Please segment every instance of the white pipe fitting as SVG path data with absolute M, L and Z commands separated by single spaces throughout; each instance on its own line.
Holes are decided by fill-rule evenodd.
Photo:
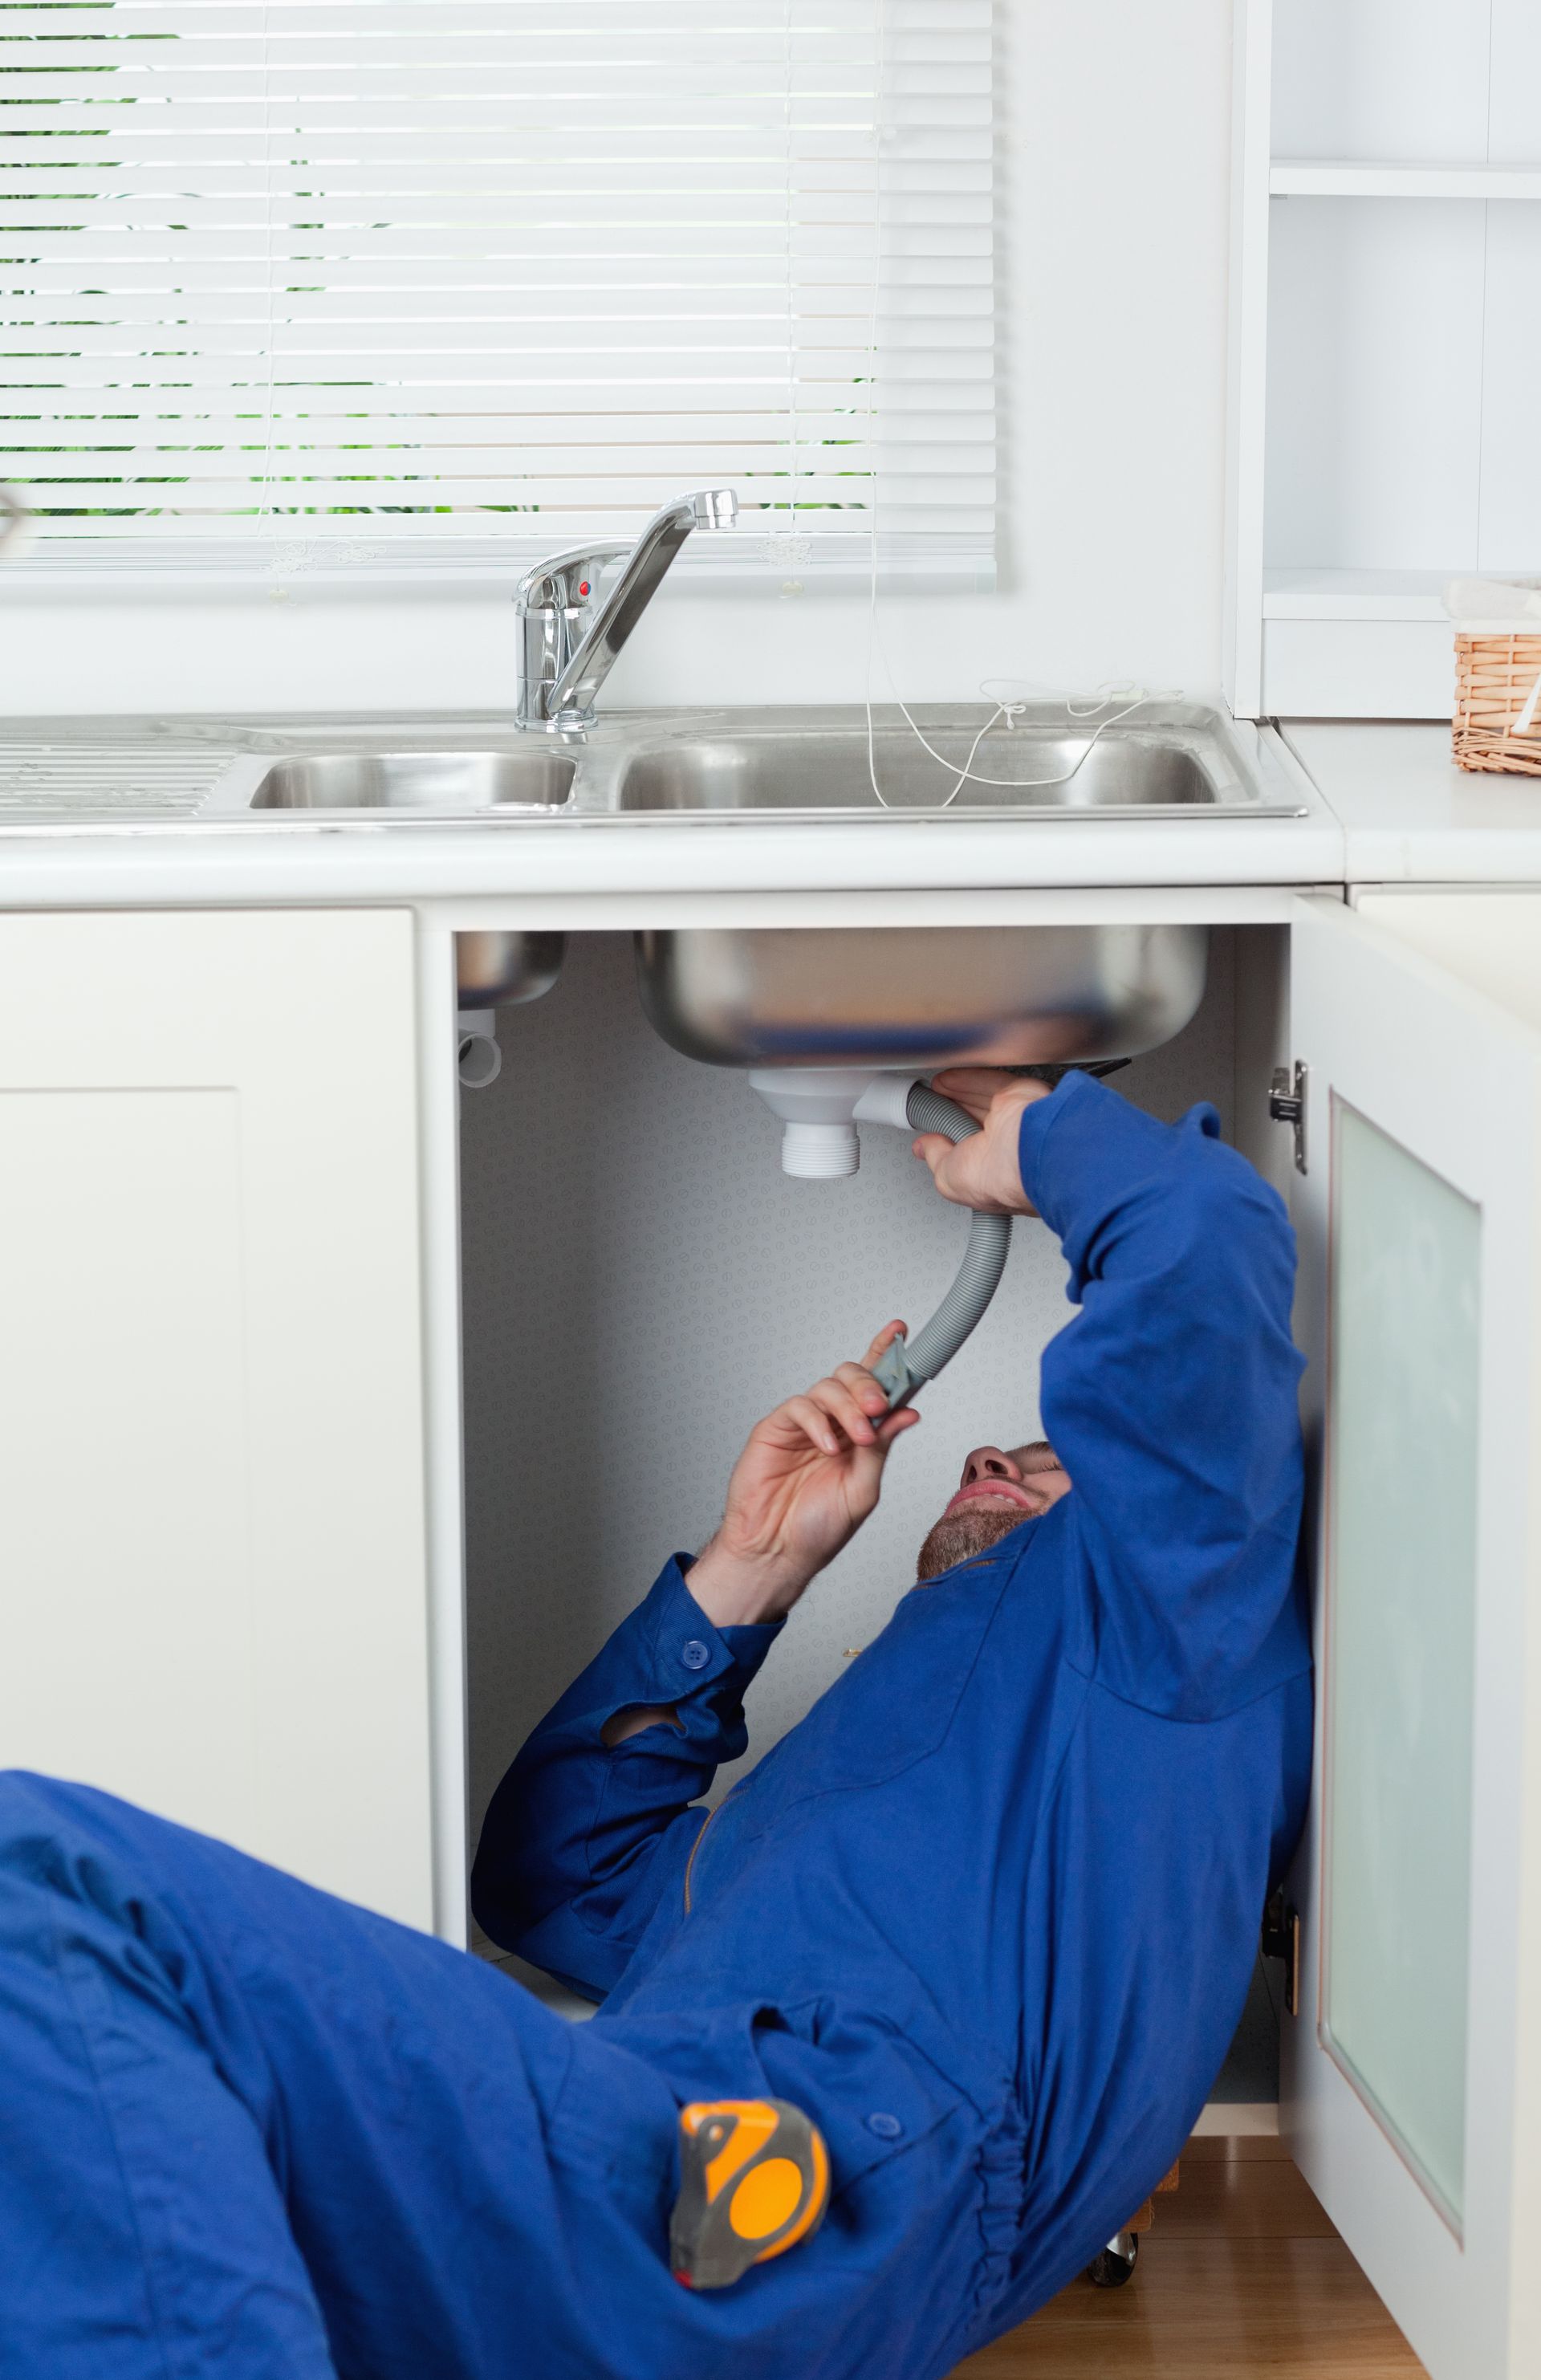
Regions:
M 750 1086 L 783 1122 L 782 1164 L 784 1173 L 802 1179 L 838 1179 L 855 1174 L 859 1166 L 858 1120 L 907 1127 L 906 1102 L 916 1077 L 911 1073 L 875 1072 L 864 1069 L 755 1069 L 747 1075 Z
M 488 1088 L 500 1075 L 503 1062 L 501 1046 L 497 1040 L 495 1013 L 491 1010 L 462 1010 L 456 1014 L 458 1082 L 467 1089 Z
M 812 1122 L 788 1118 L 784 1121 L 782 1148 L 782 1169 L 788 1175 L 803 1179 L 833 1179 L 849 1177 L 858 1172 L 860 1156 L 859 1140 L 855 1125 L 848 1121 Z

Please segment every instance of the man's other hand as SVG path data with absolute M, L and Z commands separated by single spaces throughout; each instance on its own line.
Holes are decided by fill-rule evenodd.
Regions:
M 979 1212 L 1024 1216 L 1035 1212 L 1022 1186 L 1018 1152 L 1020 1120 L 1025 1108 L 1050 1094 L 1050 1087 L 1038 1080 L 1016 1076 L 996 1068 L 960 1066 L 934 1076 L 931 1087 L 965 1109 L 982 1126 L 979 1133 L 956 1145 L 936 1133 L 919 1135 L 913 1144 L 914 1153 L 928 1164 L 940 1195 L 953 1202 Z
M 876 1508 L 886 1458 L 896 1439 L 921 1419 L 913 1407 L 889 1415 L 886 1397 L 870 1368 L 905 1325 L 894 1320 L 879 1331 L 861 1364 L 846 1362 L 804 1394 L 791 1398 L 757 1425 L 731 1476 L 722 1523 L 689 1573 L 690 1593 L 714 1625 L 730 1626 L 781 1619 Z

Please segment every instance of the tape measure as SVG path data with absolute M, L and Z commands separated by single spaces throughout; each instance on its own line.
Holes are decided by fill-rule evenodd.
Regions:
M 824 2216 L 830 2197 L 830 2163 L 824 2138 L 808 2117 L 781 2099 L 693 2103 L 680 2116 L 681 2185 L 670 2224 L 670 2267 L 682 2285 L 701 2289 L 730 2286 L 755 2264 L 767 2262 L 813 2234 Z

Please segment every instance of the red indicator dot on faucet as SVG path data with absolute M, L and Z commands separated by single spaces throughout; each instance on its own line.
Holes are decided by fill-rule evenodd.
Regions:
M 590 591 L 590 584 L 587 579 L 579 583 L 578 592 L 581 598 L 587 598 Z

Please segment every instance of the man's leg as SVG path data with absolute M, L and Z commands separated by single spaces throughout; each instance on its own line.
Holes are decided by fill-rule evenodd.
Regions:
M 329 2380 L 334 2372 L 382 2380 L 501 2373 L 540 2351 L 543 2328 L 583 2328 L 585 2226 L 549 2157 L 572 2058 L 572 2031 L 493 1969 L 90 1790 L 14 1775 L 0 1779 L 0 2369 L 40 2380 L 201 2380 L 213 2368 L 234 2380 Z M 674 2099 L 645 2067 L 595 2043 L 613 2128 L 592 2180 L 607 2213 L 647 2234 L 648 2294 L 677 2296 L 661 2260 L 673 2171 Z M 593 2056 L 572 2110 L 593 2103 Z
M 0 2370 L 31 2380 L 163 2380 L 210 2372 L 332 2380 L 334 2367 L 315 2295 L 297 2248 L 258 2117 L 232 2089 L 139 1932 L 131 1907 L 115 1907 L 102 1864 L 61 1850 L 42 1793 L 6 1779 L 0 1797 Z
M 992 2221 L 1013 2220 L 1021 2141 L 982 2125 L 965 2099 L 878 2026 L 822 2046 L 773 2030 L 758 2049 L 753 2005 L 676 2015 L 626 2022 L 627 2046 L 601 2023 L 570 2028 L 492 1968 L 100 1793 L 36 1778 L 0 1776 L 0 2373 L 27 2380 L 831 2380 L 940 2372 L 978 2309 L 984 2197 L 1002 2198 Z M 721 2291 L 681 2289 L 668 2269 L 668 2216 L 677 2183 L 677 2100 L 666 2070 L 695 2097 L 783 2095 L 806 2107 L 831 2140 L 838 2193 L 819 2235 Z M 869 2095 L 913 2116 L 903 2139 L 868 2129 Z

